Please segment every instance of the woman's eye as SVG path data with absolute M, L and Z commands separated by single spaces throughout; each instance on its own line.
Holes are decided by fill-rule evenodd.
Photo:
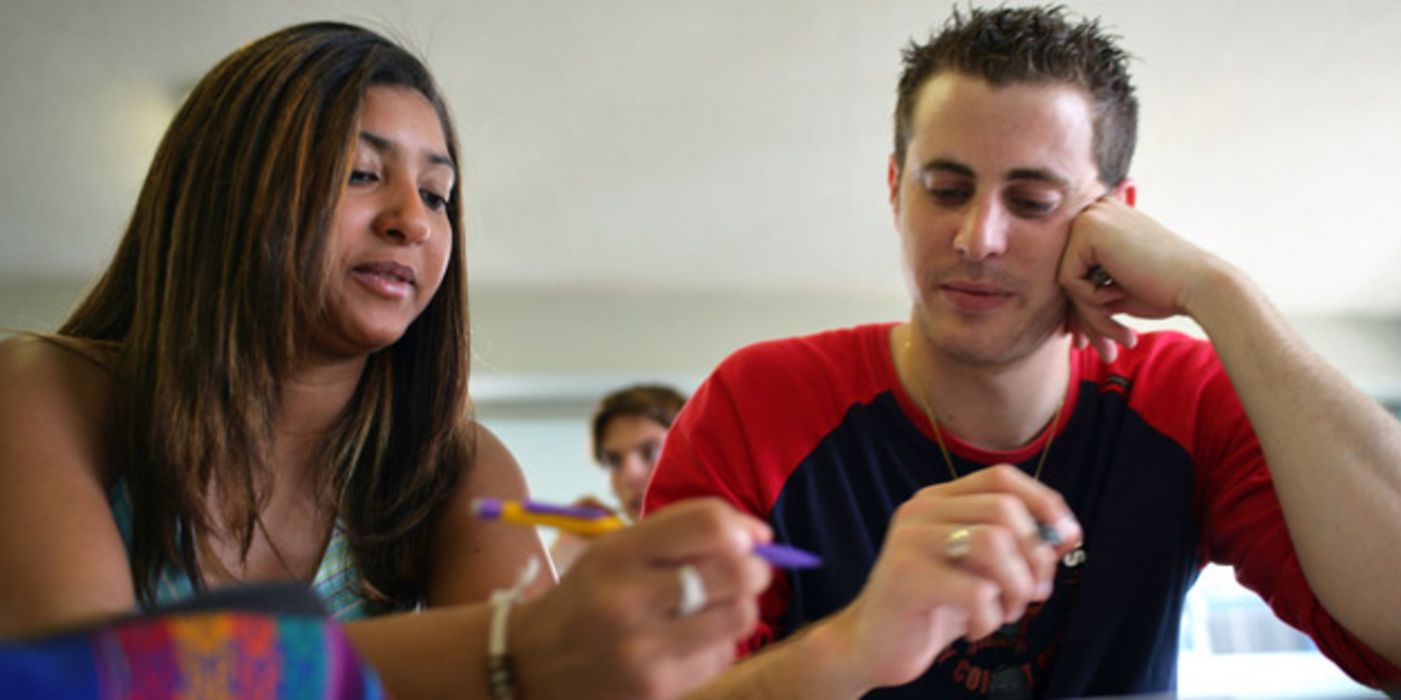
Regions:
M 441 211 L 445 209 L 448 203 L 448 199 L 429 190 L 421 189 L 420 195 L 425 204 L 433 211 Z
M 375 182 L 378 178 L 374 173 L 363 170 L 352 170 L 348 179 L 349 184 L 363 184 Z

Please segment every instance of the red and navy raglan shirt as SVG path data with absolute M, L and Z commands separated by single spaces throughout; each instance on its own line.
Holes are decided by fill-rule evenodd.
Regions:
M 1179 625 L 1185 594 L 1207 561 L 1233 565 L 1241 583 L 1263 596 L 1279 617 L 1310 635 L 1321 650 L 1359 682 L 1395 684 L 1401 673 L 1346 632 L 1316 601 L 1301 571 L 1256 436 L 1211 345 L 1177 333 L 1150 333 L 1108 365 L 1090 350 L 1073 350 L 1071 386 L 1060 421 L 1032 443 L 1008 453 L 983 450 L 944 434 L 960 475 L 997 463 L 1012 463 L 1031 474 L 1045 442 L 1054 435 L 1041 480 L 1064 496 L 1086 532 L 1082 550 L 1061 561 L 1051 599 L 1030 609 L 1014 634 L 952 644 L 920 679 L 899 688 L 881 689 L 867 697 L 985 698 L 993 672 L 1019 667 L 1038 698 L 1172 691 L 1175 686 Z M 879 552 L 893 511 L 920 488 L 950 480 L 926 419 L 898 381 L 888 338 L 894 324 L 880 324 L 761 343 L 732 354 L 700 387 L 672 427 L 646 497 L 647 512 L 685 498 L 716 495 L 772 524 L 776 539 L 817 553 L 827 562 L 819 569 L 779 573 L 761 600 L 761 625 L 742 650 L 751 652 L 843 607 L 858 594 Z

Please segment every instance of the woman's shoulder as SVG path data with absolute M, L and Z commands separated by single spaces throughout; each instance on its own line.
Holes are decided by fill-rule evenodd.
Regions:
M 110 392 L 117 350 L 113 343 L 55 335 L 25 334 L 0 342 L 0 397 L 22 392 L 28 394 L 37 393 L 42 397 L 78 399 L 83 405 L 96 403 Z
M 84 456 L 93 472 L 107 482 L 112 480 L 100 458 L 105 452 L 102 444 L 111 415 L 110 400 L 115 349 L 107 344 L 69 337 L 46 335 L 23 335 L 0 342 L 0 440 L 16 446 L 21 454 L 39 450 Z
M 0 342 L 0 372 L 38 372 L 44 375 L 59 373 L 66 375 L 83 375 L 87 378 L 108 382 L 118 354 L 118 345 L 112 342 L 47 333 L 24 333 Z

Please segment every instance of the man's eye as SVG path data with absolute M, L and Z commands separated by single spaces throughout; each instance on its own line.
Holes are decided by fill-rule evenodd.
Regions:
M 650 441 L 640 447 L 641 456 L 646 463 L 650 465 L 654 465 L 659 457 L 662 444 L 658 441 Z
M 965 188 L 953 187 L 931 187 L 926 189 L 928 193 L 937 203 L 948 206 L 961 204 L 966 201 L 971 195 L 971 191 Z
M 1014 198 L 1010 201 L 1014 211 L 1024 216 L 1039 216 L 1048 214 L 1054 211 L 1058 205 L 1057 201 L 1029 198 Z

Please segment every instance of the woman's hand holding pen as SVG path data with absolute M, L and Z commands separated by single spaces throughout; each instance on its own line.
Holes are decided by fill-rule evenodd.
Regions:
M 732 662 L 735 643 L 751 631 L 757 619 L 757 597 L 770 582 L 770 565 L 752 555 L 754 545 L 772 538 L 768 526 L 713 499 L 703 499 L 674 505 L 635 525 L 598 539 L 551 592 L 518 608 L 511 619 L 509 639 L 519 688 L 523 697 L 628 698 L 676 697 L 696 687 Z M 700 598 L 684 590 L 686 577 L 698 577 Z M 693 573 L 680 574 L 687 564 Z
M 826 635 L 843 651 L 834 656 L 849 663 L 851 676 L 860 680 L 854 690 L 907 683 L 922 674 L 941 650 L 960 637 L 982 638 L 1022 616 L 1029 603 L 1049 598 L 1058 558 L 1078 545 L 1083 533 L 1061 496 L 1013 467 L 1002 465 L 981 470 L 952 482 L 923 489 L 897 510 L 880 554 L 862 592 L 852 604 L 823 623 Z

